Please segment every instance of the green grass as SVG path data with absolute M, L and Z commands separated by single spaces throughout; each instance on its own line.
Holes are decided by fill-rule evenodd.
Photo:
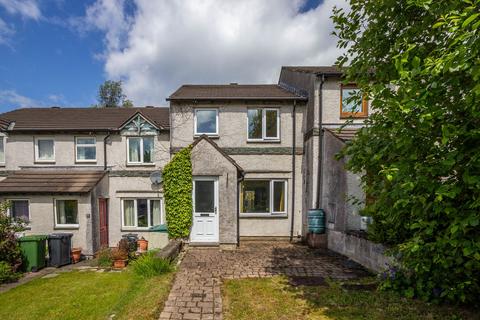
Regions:
M 231 280 L 225 281 L 223 289 L 224 319 L 229 320 L 255 319 L 262 320 L 297 320 L 304 319 L 309 320 L 384 319 L 395 319 L 406 320 L 427 319 L 431 320 L 442 319 L 480 319 L 479 312 L 469 311 L 461 308 L 431 305 L 420 301 L 406 299 L 399 297 L 393 293 L 363 290 L 345 290 L 337 283 L 331 282 L 329 286 L 307 287 L 291 287 L 285 278 L 280 277 L 272 278 Z
M 0 294 L 0 319 L 105 319 L 115 313 L 115 319 L 157 319 L 163 307 L 163 303 L 167 298 L 173 276 L 171 273 L 146 279 L 137 277 L 131 272 L 111 272 L 99 273 L 90 271 L 84 272 L 73 271 L 65 272 L 54 278 L 44 279 L 37 279 L 6 292 Z
M 166 273 L 171 272 L 173 268 L 172 264 L 169 260 L 156 257 L 156 251 L 149 251 L 131 263 L 130 268 L 133 273 L 140 277 L 148 278 L 160 275 Z

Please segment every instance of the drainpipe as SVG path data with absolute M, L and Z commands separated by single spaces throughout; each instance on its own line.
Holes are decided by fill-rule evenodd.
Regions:
M 107 140 L 111 135 L 110 131 L 104 138 L 103 140 L 104 154 L 104 170 L 107 170 L 107 148 L 106 146 Z
M 296 100 L 293 101 L 292 118 L 292 132 L 293 130 L 292 139 L 292 188 L 291 186 L 292 192 L 292 206 L 291 204 L 292 212 L 291 218 L 290 237 L 290 242 L 294 241 L 293 240 L 294 225 L 295 203 L 295 194 L 296 172 L 296 167 L 295 163 L 296 157 Z
M 323 107 L 322 105 L 323 93 L 322 91 L 325 80 L 325 75 L 322 73 L 321 77 L 319 89 L 319 106 L 318 125 L 319 129 L 318 142 L 318 146 L 319 154 L 318 158 L 317 179 L 317 196 L 315 208 L 321 209 L 323 205 L 322 193 L 323 195 L 323 180 L 322 182 L 323 175 L 322 171 L 323 155 L 323 131 L 322 124 L 323 118 L 322 120 Z
M 240 219 L 240 202 L 239 204 L 240 198 L 240 185 L 241 183 L 244 179 L 244 174 L 242 173 L 237 182 L 237 219 L 237 247 L 241 246 L 240 245 L 240 225 L 239 227 Z

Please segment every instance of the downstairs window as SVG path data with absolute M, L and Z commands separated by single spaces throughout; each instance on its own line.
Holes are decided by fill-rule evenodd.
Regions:
M 137 199 L 122 199 L 122 226 L 125 228 L 147 228 L 158 225 L 165 224 L 165 217 L 163 213 L 163 206 L 160 198 L 154 199 L 141 198 Z
M 240 202 L 240 213 L 247 215 L 285 215 L 287 212 L 286 206 L 287 202 L 286 198 L 287 184 L 286 180 L 244 180 L 241 185 Z

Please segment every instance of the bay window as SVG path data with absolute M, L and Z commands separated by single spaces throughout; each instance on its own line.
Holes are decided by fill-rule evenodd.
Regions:
M 76 161 L 79 162 L 96 162 L 96 138 L 94 137 L 76 137 Z
M 154 137 L 127 137 L 127 160 L 128 164 L 153 164 L 154 146 Z
M 244 180 L 241 185 L 240 202 L 240 212 L 243 214 L 255 216 L 256 214 L 260 215 L 285 215 L 286 213 L 287 182 L 284 180 Z
M 44 137 L 40 138 L 35 138 L 35 161 L 38 162 L 55 162 L 55 142 L 53 138 L 49 138 Z
M 279 133 L 280 129 L 280 114 L 278 109 L 264 108 L 258 108 L 254 109 L 248 109 L 247 113 L 248 115 L 248 140 L 258 141 L 271 140 L 280 140 L 280 135 Z
M 150 227 L 166 223 L 161 200 L 157 198 L 152 199 L 144 198 L 140 198 L 136 199 L 122 199 L 122 226 L 125 228 L 144 228 L 146 229 Z

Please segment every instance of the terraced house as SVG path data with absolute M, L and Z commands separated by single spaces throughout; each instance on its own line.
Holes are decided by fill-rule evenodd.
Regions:
M 347 98 L 357 89 L 352 85 L 341 85 L 341 72 L 334 67 L 283 67 L 278 84 L 258 85 L 183 85 L 168 98 L 169 108 L 150 107 L 140 108 L 35 108 L 14 110 L 0 115 L 0 200 L 12 200 L 10 214 L 29 220 L 29 233 L 46 233 L 65 231 L 73 233 L 74 246 L 82 247 L 85 254 L 92 254 L 102 246 L 116 244 L 123 234 L 133 232 L 148 239 L 153 247 L 163 247 L 167 241 L 166 233 L 152 232 L 151 227 L 165 224 L 162 184 L 151 183 L 150 174 L 160 171 L 175 153 L 192 144 L 193 194 L 193 223 L 189 240 L 192 244 L 234 246 L 243 238 L 276 238 L 301 239 L 307 234 L 306 211 L 314 206 L 326 209 L 330 231 L 341 231 L 359 224 L 358 208 L 348 204 L 347 198 L 353 195 L 363 196 L 358 187 L 358 178 L 345 172 L 341 161 L 335 161 L 334 156 L 353 135 L 368 113 L 368 104 L 350 105 Z M 357 118 L 346 129 L 337 130 L 351 116 Z

